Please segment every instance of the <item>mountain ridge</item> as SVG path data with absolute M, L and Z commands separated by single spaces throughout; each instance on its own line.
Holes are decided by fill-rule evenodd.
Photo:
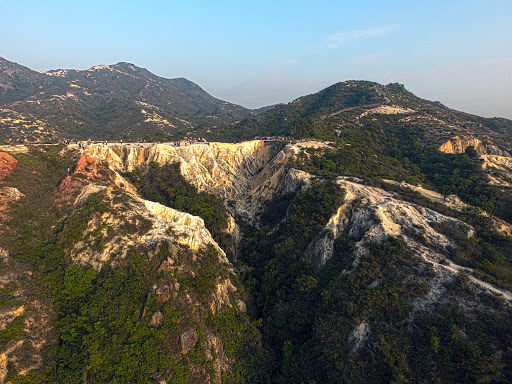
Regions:
M 353 80 L 336 83 L 315 93 L 300 97 L 286 104 L 279 104 L 252 110 L 214 98 L 196 84 L 185 78 L 166 79 L 128 62 L 120 62 L 110 65 L 97 65 L 85 70 L 61 69 L 39 72 L 16 63 L 0 59 L 0 141 L 54 142 L 69 137 L 105 139 L 167 138 L 191 135 L 218 140 L 246 139 L 259 135 L 301 136 L 306 126 L 330 125 L 328 129 L 319 129 L 329 136 L 345 125 L 363 126 L 368 123 L 369 114 L 375 119 L 380 113 L 368 112 L 373 109 L 386 106 L 397 106 L 410 112 L 403 124 L 415 124 L 426 129 L 437 145 L 458 134 L 479 134 L 508 151 L 512 149 L 507 143 L 512 134 L 512 121 L 505 118 L 486 118 L 455 110 L 440 103 L 419 98 L 399 83 L 384 85 L 369 81 Z
M 455 110 L 448 107 L 439 102 L 422 99 L 406 89 L 402 84 L 394 83 L 383 85 L 368 81 L 353 80 L 334 84 L 316 93 L 300 97 L 286 104 L 278 105 L 249 119 L 245 119 L 229 126 L 223 126 L 210 133 L 212 138 L 222 140 L 235 136 L 238 139 L 248 139 L 255 136 L 291 136 L 297 138 L 316 137 L 333 140 L 346 128 L 357 127 L 363 128 L 375 124 L 381 124 L 385 130 L 390 118 L 396 120 L 393 124 L 404 126 L 413 125 L 424 130 L 434 146 L 438 146 L 450 138 L 458 134 L 467 135 L 479 135 L 490 143 L 503 146 L 510 152 L 510 138 L 512 138 L 512 121 L 505 118 L 486 118 Z
M 124 62 L 111 65 L 98 65 L 85 70 L 72 70 L 60 69 L 41 73 L 4 59 L 0 63 L 0 117 L 3 130 L 0 134 L 0 140 L 5 141 L 19 140 L 34 141 L 56 141 L 66 137 L 110 139 L 117 138 L 133 139 L 147 135 L 170 135 L 178 131 L 186 131 L 198 124 L 230 123 L 254 115 L 252 111 L 241 106 L 223 101 L 210 95 L 196 84 L 184 78 L 166 79 L 155 75 L 146 69 Z M 140 102 L 147 107 L 141 108 Z M 42 124 L 43 130 L 38 129 Z

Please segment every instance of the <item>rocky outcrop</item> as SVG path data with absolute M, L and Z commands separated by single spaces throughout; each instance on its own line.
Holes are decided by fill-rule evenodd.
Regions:
M 162 326 L 164 322 L 164 318 L 161 312 L 159 311 L 158 311 L 153 314 L 153 315 L 150 322 L 150 327 L 155 328 L 161 327 Z
M 432 286 L 437 285 L 439 289 L 432 289 L 426 296 L 417 302 L 417 306 L 424 306 L 426 302 L 435 300 L 441 296 L 444 284 L 452 279 L 457 274 L 462 271 L 471 272 L 469 268 L 462 267 L 447 259 L 447 248 L 457 246 L 446 233 L 440 232 L 437 228 L 444 226 L 454 229 L 468 237 L 472 237 L 475 233 L 473 228 L 464 222 L 424 207 L 395 198 L 393 194 L 378 188 L 371 187 L 354 182 L 344 177 L 339 177 L 337 182 L 346 192 L 345 202 L 330 219 L 323 231 L 309 246 L 306 252 L 316 270 L 321 269 L 333 254 L 334 242 L 340 235 L 355 240 L 355 258 L 354 265 L 358 264 L 361 257 L 369 255 L 370 244 L 383 242 L 389 237 L 401 237 L 420 260 L 431 265 L 435 272 L 436 279 L 432 278 Z M 470 275 L 469 280 L 479 289 L 502 297 L 506 300 L 512 301 L 512 293 L 495 287 Z
M 479 156 L 483 160 L 482 167 L 486 171 L 489 183 L 496 186 L 509 188 L 512 187 L 512 158 L 509 152 L 505 151 L 494 145 L 489 144 L 485 145 L 478 139 L 471 136 L 456 136 L 445 143 L 439 148 L 442 152 L 454 154 L 464 153 L 468 147 L 474 147 Z
M 442 204 L 448 207 L 459 211 L 469 207 L 468 205 L 464 203 L 455 195 L 451 195 L 445 196 L 437 192 L 424 188 L 420 186 L 410 184 L 403 181 L 401 183 L 393 180 L 383 179 L 381 180 L 387 184 L 404 188 L 409 189 L 420 194 L 430 200 L 434 202 Z
M 351 348 L 352 352 L 358 351 L 362 346 L 369 336 L 371 331 L 370 326 L 367 322 L 361 322 L 350 332 L 348 341 Z
M 215 372 L 215 384 L 222 384 L 222 372 L 229 370 L 230 364 L 231 364 L 224 351 L 223 344 L 221 340 L 211 332 L 208 332 L 205 336 L 205 341 L 204 345 L 207 359 L 209 361 L 213 360 L 213 365 Z
M 511 157 L 510 153 L 492 144 L 483 144 L 481 140 L 472 136 L 466 135 L 461 135 L 453 137 L 439 147 L 439 150 L 444 153 L 457 154 L 465 153 L 466 149 L 469 147 L 473 147 L 479 155 L 501 156 L 506 157 Z
M 9 154 L 5 152 L 0 152 L 0 180 L 13 173 L 17 165 L 17 161 L 14 157 Z
M 288 159 L 300 150 L 299 148 L 289 145 L 285 147 L 280 143 L 276 142 L 266 143 L 259 140 L 233 144 L 221 143 L 199 144 L 176 147 L 171 145 L 157 144 L 149 146 L 137 145 L 116 145 L 112 146 L 92 145 L 86 151 L 89 156 L 94 157 L 108 165 L 111 170 L 118 172 L 128 172 L 136 168 L 145 169 L 151 161 L 161 164 L 180 163 L 180 169 L 183 176 L 200 191 L 204 191 L 215 194 L 223 199 L 236 202 L 236 206 L 231 209 L 232 213 L 252 222 L 254 215 L 261 211 L 264 202 L 270 200 L 281 187 L 281 180 L 285 172 Z M 232 221 L 230 233 L 236 238 L 238 229 Z
M 190 329 L 183 332 L 180 336 L 180 341 L 181 353 L 184 354 L 188 353 L 195 346 L 197 342 L 199 337 L 195 329 Z
M 486 154 L 486 149 L 482 142 L 478 139 L 472 136 L 464 136 L 462 135 L 453 137 L 439 147 L 439 150 L 442 152 L 452 154 L 460 154 L 465 152 L 468 147 L 474 147 L 474 148 L 478 154 Z
M 89 180 L 95 180 L 102 181 L 103 183 L 123 189 L 133 194 L 137 193 L 135 188 L 120 175 L 115 169 L 111 169 L 108 164 L 103 163 L 97 156 L 82 156 L 77 163 L 73 172 L 73 174 Z
M 177 243 L 183 245 L 192 250 L 197 251 L 201 248 L 203 248 L 210 244 L 214 245 L 220 256 L 220 261 L 228 263 L 224 252 L 213 239 L 210 233 L 205 227 L 203 218 L 182 212 L 176 210 L 154 202 L 142 200 L 148 212 L 157 216 L 145 215 L 153 221 L 153 228 L 146 237 L 147 242 L 151 237 L 172 233 L 173 237 L 173 243 Z
M 118 171 L 107 166 L 106 162 L 94 156 L 86 156 L 79 161 L 74 172 L 64 179 L 58 192 L 62 203 L 68 202 L 71 210 L 89 209 L 87 204 L 90 199 L 103 208 L 98 212 L 92 212 L 85 229 L 76 243 L 67 252 L 75 263 L 90 266 L 99 271 L 106 263 L 119 267 L 129 253 L 134 251 L 147 257 L 148 267 L 151 263 L 159 275 L 147 297 L 147 301 L 142 310 L 141 321 L 146 321 L 149 327 L 156 329 L 167 326 L 169 321 L 177 321 L 169 316 L 168 308 L 188 315 L 185 323 L 180 324 L 183 331 L 175 340 L 176 346 L 174 350 L 175 354 L 186 354 L 198 344 L 215 371 L 215 379 L 211 380 L 203 368 L 190 363 L 191 376 L 195 382 L 210 382 L 221 383 L 221 375 L 233 365 L 224 352 L 221 339 L 205 325 L 204 314 L 216 315 L 229 306 L 241 311 L 240 302 L 233 294 L 237 289 L 230 281 L 233 271 L 225 254 L 205 227 L 203 219 L 185 212 L 181 212 L 158 203 L 145 200 L 139 197 L 130 183 L 122 178 Z M 215 275 L 201 278 L 209 290 L 194 288 L 193 282 L 202 276 L 202 257 L 209 257 L 208 262 Z M 152 312 L 148 303 L 153 299 L 161 308 Z M 201 338 L 196 329 L 189 327 L 201 324 Z M 163 373 L 154 375 L 154 380 L 164 380 Z M 212 246 L 216 251 L 216 256 L 210 252 Z M 217 257 L 217 263 L 210 258 Z M 161 251 L 166 256 L 162 259 Z
M 92 185 L 84 188 L 83 192 L 79 194 L 77 201 L 86 202 L 84 196 L 93 196 L 92 191 L 102 190 L 103 201 L 111 207 L 101 215 L 95 215 L 89 223 L 83 235 L 83 240 L 77 242 L 70 251 L 72 257 L 75 262 L 92 266 L 96 269 L 101 269 L 102 265 L 107 262 L 115 263 L 126 255 L 133 248 L 143 244 L 150 249 L 164 240 L 172 244 L 178 244 L 193 251 L 198 251 L 211 244 L 217 249 L 220 262 L 228 263 L 224 252 L 213 239 L 210 233 L 204 226 L 204 221 L 199 217 L 195 216 L 169 208 L 158 203 L 150 202 L 128 194 L 121 195 L 117 192 L 113 193 L 112 189 Z M 98 236 L 104 240 L 102 247 L 91 247 L 87 245 Z
M 294 145 L 290 144 L 284 146 L 278 142 L 266 143 L 260 139 L 236 144 L 217 143 L 189 145 L 178 147 L 164 144 L 144 145 L 90 145 L 86 151 L 87 159 L 96 158 L 95 163 L 102 162 L 117 174 L 131 171 L 138 168 L 144 171 L 152 161 L 160 164 L 179 163 L 182 175 L 200 191 L 212 193 L 228 201 L 236 202 L 228 208 L 233 215 L 251 223 L 263 211 L 266 202 L 272 200 L 277 194 L 294 191 L 298 183 L 308 182 L 310 175 L 300 171 L 288 169 L 288 160 L 303 150 L 304 146 L 320 147 L 328 145 L 324 142 L 314 141 Z M 229 231 L 236 239 L 238 230 L 232 219 Z
M 252 221 L 254 217 L 263 211 L 265 207 L 265 203 L 271 200 L 278 194 L 292 191 L 296 191 L 298 185 L 301 181 L 301 175 L 295 174 L 290 177 L 290 172 L 301 172 L 293 169 L 288 169 L 288 159 L 300 151 L 298 147 L 288 145 L 273 158 L 258 175 L 251 180 L 248 192 L 244 194 L 241 198 L 237 200 L 236 207 L 237 216 L 244 218 L 247 221 Z
M 412 109 L 408 108 L 404 108 L 396 105 L 381 105 L 381 106 L 371 109 L 361 114 L 359 117 L 360 118 L 373 114 L 408 114 L 415 113 L 416 111 Z
M 441 204 L 451 209 L 462 212 L 467 209 L 473 209 L 478 211 L 482 215 L 490 218 L 492 222 L 494 230 L 506 236 L 512 236 L 512 225 L 503 220 L 491 215 L 480 209 L 466 204 L 456 195 L 451 195 L 445 196 L 439 193 L 422 187 L 409 184 L 405 182 L 395 182 L 397 181 L 382 179 L 385 183 L 403 188 L 410 189 L 420 194 L 433 202 Z M 484 155 L 483 158 L 487 158 L 489 156 Z
M 317 269 L 321 269 L 332 255 L 334 240 L 343 234 L 351 238 L 359 239 L 359 247 L 363 250 L 365 244 L 382 242 L 389 236 L 402 236 L 413 245 L 417 243 L 416 238 L 421 237 L 422 241 L 436 249 L 444 249 L 453 243 L 445 235 L 440 233 L 432 227 L 431 223 L 446 224 L 452 227 L 456 227 L 465 232 L 467 237 L 471 237 L 474 233 L 473 228 L 461 221 L 441 214 L 432 210 L 396 198 L 390 193 L 382 189 L 367 186 L 351 181 L 347 178 L 341 177 L 336 181 L 346 192 L 345 202 L 330 219 L 324 229 L 324 234 L 308 247 L 308 254 Z
M 489 184 L 504 187 L 512 187 L 512 158 L 503 156 L 491 155 L 482 155 L 483 162 L 482 166 L 487 172 L 489 179 Z
M 8 201 L 16 201 L 25 196 L 24 194 L 20 192 L 17 188 L 9 187 L 5 186 L 7 187 L 4 187 L 0 188 L 0 199 Z
M 496 146 L 491 144 L 486 144 L 488 145 L 485 145 L 487 155 L 496 156 L 511 157 L 510 153 L 504 150 L 503 150 Z
M 106 162 L 115 171 L 128 172 L 139 167 L 143 169 L 152 161 L 161 164 L 180 163 L 181 171 L 184 177 L 201 191 L 207 191 L 227 199 L 235 199 L 243 194 L 248 190 L 250 182 L 270 160 L 274 158 L 279 149 L 278 143 L 268 145 L 261 141 L 251 141 L 237 144 L 218 143 L 200 144 L 176 147 L 171 145 L 157 144 L 150 146 L 125 145 L 111 146 L 91 145 L 87 150 L 88 154 Z

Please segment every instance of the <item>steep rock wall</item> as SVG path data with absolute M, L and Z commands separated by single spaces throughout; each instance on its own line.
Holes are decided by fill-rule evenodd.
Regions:
M 465 152 L 468 147 L 474 147 L 478 154 L 482 154 L 486 153 L 485 147 L 482 142 L 478 139 L 471 136 L 455 136 L 450 139 L 439 147 L 439 149 L 441 152 L 453 154 L 460 154 Z
M 465 152 L 468 147 L 474 147 L 476 151 L 479 155 L 489 155 L 510 157 L 511 155 L 506 151 L 501 149 L 495 145 L 489 144 L 483 144 L 481 140 L 472 136 L 468 135 L 462 135 L 453 137 L 439 147 L 439 149 L 441 152 L 453 154 L 460 154 Z
M 183 176 L 201 191 L 207 191 L 215 194 L 223 198 L 234 200 L 246 193 L 250 186 L 251 181 L 276 155 L 280 149 L 280 144 L 266 144 L 262 141 L 251 141 L 237 144 L 215 143 L 175 147 L 170 145 L 158 144 L 148 147 L 133 145 L 123 145 L 109 146 L 95 145 L 89 146 L 86 152 L 104 161 L 115 171 L 128 172 L 138 167 L 144 168 L 152 161 L 162 164 L 179 162 Z

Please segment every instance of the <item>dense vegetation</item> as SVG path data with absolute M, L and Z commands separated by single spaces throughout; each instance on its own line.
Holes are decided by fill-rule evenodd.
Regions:
M 8 377 L 16 383 L 112 383 L 151 383 L 162 377 L 170 383 L 196 382 L 205 376 L 215 380 L 214 357 L 207 359 L 207 338 L 214 333 L 232 365 L 230 371 L 224 373 L 221 379 L 226 383 L 252 383 L 260 373 L 261 352 L 258 332 L 247 316 L 234 308 L 226 307 L 218 313 L 212 313 L 210 297 L 219 279 L 230 278 L 239 288 L 230 298 L 236 304 L 244 290 L 226 264 L 220 264 L 216 248 L 210 247 L 195 255 L 186 248 L 161 243 L 155 253 L 148 256 L 149 250 L 143 247 L 129 249 L 125 258 L 114 264 L 107 264 L 99 271 L 87 266 L 80 266 L 71 260 L 67 251 L 79 241 L 89 241 L 92 250 L 97 240 L 85 234 L 89 222 L 107 212 L 116 214 L 111 202 L 103 192 L 90 197 L 85 204 L 72 210 L 69 205 L 56 205 L 56 188 L 67 174 L 66 170 L 72 159 L 59 153 L 62 147 L 34 150 L 17 156 L 19 163 L 17 171 L 6 180 L 27 195 L 23 202 L 14 208 L 9 225 L 14 234 L 11 238 L 2 237 L 2 246 L 10 248 L 18 272 L 24 268 L 34 271 L 33 279 L 21 279 L 17 286 L 6 287 L 0 293 L 3 306 L 22 300 L 19 292 L 30 292 L 31 299 L 45 304 L 38 309 L 45 311 L 50 321 L 49 333 L 42 335 L 24 327 L 25 315 L 17 316 L 0 335 L 2 348 L 24 338 L 47 340 L 46 348 L 42 351 L 44 364 L 24 377 L 16 377 L 15 361 L 20 355 L 9 361 Z M 185 354 L 180 353 L 180 335 L 184 329 L 195 329 L 199 338 L 194 348 Z M 160 300 L 154 292 L 155 285 L 178 284 L 180 292 L 171 300 Z M 30 355 L 36 353 L 29 343 L 24 343 L 22 358 L 30 362 Z M 158 312 L 163 316 L 163 324 L 151 327 L 152 316 Z M 170 257 L 175 259 L 175 269 L 160 268 Z M 28 177 L 35 170 L 42 183 L 32 183 Z M 114 201 L 123 201 L 121 190 L 113 190 Z M 115 232 L 132 231 L 131 226 L 119 225 Z M 193 199 L 191 185 L 185 185 L 189 189 L 188 198 Z M 206 202 L 218 202 L 202 195 Z M 13 295 L 13 289 L 18 290 L 16 299 Z M 1 263 L 2 271 L 8 267 Z
M 449 285 L 442 302 L 417 311 L 411 316 L 412 303 L 430 290 L 429 281 L 435 275 L 431 267 L 420 264 L 400 238 L 390 238 L 387 242 L 372 245 L 369 255 L 354 264 L 354 243 L 360 239 L 345 234 L 335 241 L 334 255 L 321 271 L 313 270 L 310 260 L 304 257 L 305 245 L 318 234 L 331 213 L 333 199 L 344 197 L 328 180 L 324 184 L 318 181 L 300 195 L 286 194 L 272 202 L 262 220 L 262 227 L 248 233 L 242 244 L 240 255 L 245 282 L 253 294 L 252 315 L 263 319 L 262 336 L 270 358 L 265 365 L 271 383 L 474 383 L 507 382 L 512 376 L 512 367 L 506 363 L 512 356 L 509 351 L 502 355 L 512 341 L 506 330 L 512 325 L 509 317 L 504 312 L 493 314 L 477 308 L 475 317 L 467 312 L 460 304 L 461 297 L 472 306 L 467 278 L 462 275 Z M 299 212 L 314 220 L 302 221 Z M 475 255 L 469 253 L 468 259 L 476 260 Z M 492 306 L 499 308 L 501 304 L 495 301 Z
M 506 220 L 512 221 L 512 192 L 490 185 L 487 181 L 487 176 L 475 151 L 470 147 L 466 154 L 458 155 L 445 154 L 431 147 L 426 136 L 426 130 L 418 125 L 403 124 L 400 117 L 392 115 L 379 115 L 363 126 L 348 124 L 338 129 L 335 136 L 333 127 L 337 127 L 344 116 L 340 114 L 319 121 L 311 118 L 302 118 L 288 121 L 285 134 L 292 134 L 297 138 L 318 138 L 331 140 L 335 148 L 328 150 L 307 150 L 312 156 L 303 155 L 292 164 L 309 172 L 326 176 L 345 175 L 376 179 L 385 178 L 408 182 L 414 184 L 421 183 L 444 194 L 456 194 L 469 204 L 479 207 Z

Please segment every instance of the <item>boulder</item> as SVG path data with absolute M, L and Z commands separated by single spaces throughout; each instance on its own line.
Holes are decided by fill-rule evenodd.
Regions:
M 164 318 L 160 311 L 158 311 L 153 314 L 153 315 L 150 322 L 150 327 L 157 328 L 162 326 L 164 321 Z
M 188 353 L 196 344 L 199 338 L 197 333 L 195 329 L 188 329 L 180 335 L 180 339 L 181 353 L 184 354 Z

